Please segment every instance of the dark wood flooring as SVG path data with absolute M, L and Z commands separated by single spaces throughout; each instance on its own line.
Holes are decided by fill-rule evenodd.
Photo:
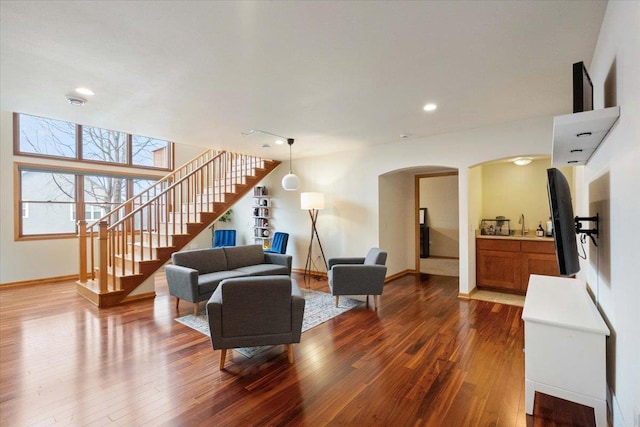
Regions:
M 538 394 L 534 417 L 524 414 L 524 369 L 522 308 L 495 303 L 457 299 L 458 279 L 443 276 L 403 277 L 387 284 L 378 311 L 362 305 L 304 333 L 300 344 L 295 346 L 295 364 L 289 364 L 281 346 L 251 360 L 233 351 L 224 371 L 218 371 L 219 351 L 212 350 L 209 338 L 173 320 L 192 311 L 192 305 L 183 301 L 176 313 L 174 298 L 169 298 L 163 275 L 158 275 L 157 298 L 99 310 L 75 294 L 73 282 L 0 289 L 0 426 L 52 425 L 187 426 L 197 425 L 234 426 L 270 425 L 279 426 L 579 426 L 594 425 L 592 409 Z M 326 282 L 312 281 L 311 288 L 327 291 Z

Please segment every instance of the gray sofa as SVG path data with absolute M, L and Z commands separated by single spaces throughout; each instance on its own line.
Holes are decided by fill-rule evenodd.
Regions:
M 265 253 L 261 245 L 242 246 L 200 249 L 172 253 L 172 265 L 165 266 L 166 278 L 170 295 L 177 297 L 176 309 L 181 298 L 194 304 L 194 315 L 199 312 L 199 302 L 208 300 L 222 280 L 232 278 L 273 275 L 291 275 L 292 255 Z

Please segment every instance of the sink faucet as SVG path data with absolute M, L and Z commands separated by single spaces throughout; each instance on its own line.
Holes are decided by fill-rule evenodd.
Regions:
M 525 219 L 524 214 L 521 214 L 518 224 L 521 224 L 521 235 L 524 236 L 525 234 Z

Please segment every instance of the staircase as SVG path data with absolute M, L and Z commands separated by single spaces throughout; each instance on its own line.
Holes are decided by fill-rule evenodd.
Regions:
M 145 191 L 128 200 L 99 220 L 90 224 L 79 220 L 80 270 L 76 292 L 99 307 L 107 307 L 119 304 L 126 300 L 128 295 L 168 261 L 172 253 L 181 250 L 196 236 L 207 228 L 259 182 L 278 166 L 281 162 L 234 153 L 209 150 L 162 179 Z

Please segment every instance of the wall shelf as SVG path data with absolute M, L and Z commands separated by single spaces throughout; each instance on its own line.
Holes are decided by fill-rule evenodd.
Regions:
M 620 113 L 620 107 L 616 106 L 607 108 L 560 116 L 555 117 L 553 123 L 553 136 L 552 165 L 556 167 L 585 165 L 603 140 L 619 117 Z

